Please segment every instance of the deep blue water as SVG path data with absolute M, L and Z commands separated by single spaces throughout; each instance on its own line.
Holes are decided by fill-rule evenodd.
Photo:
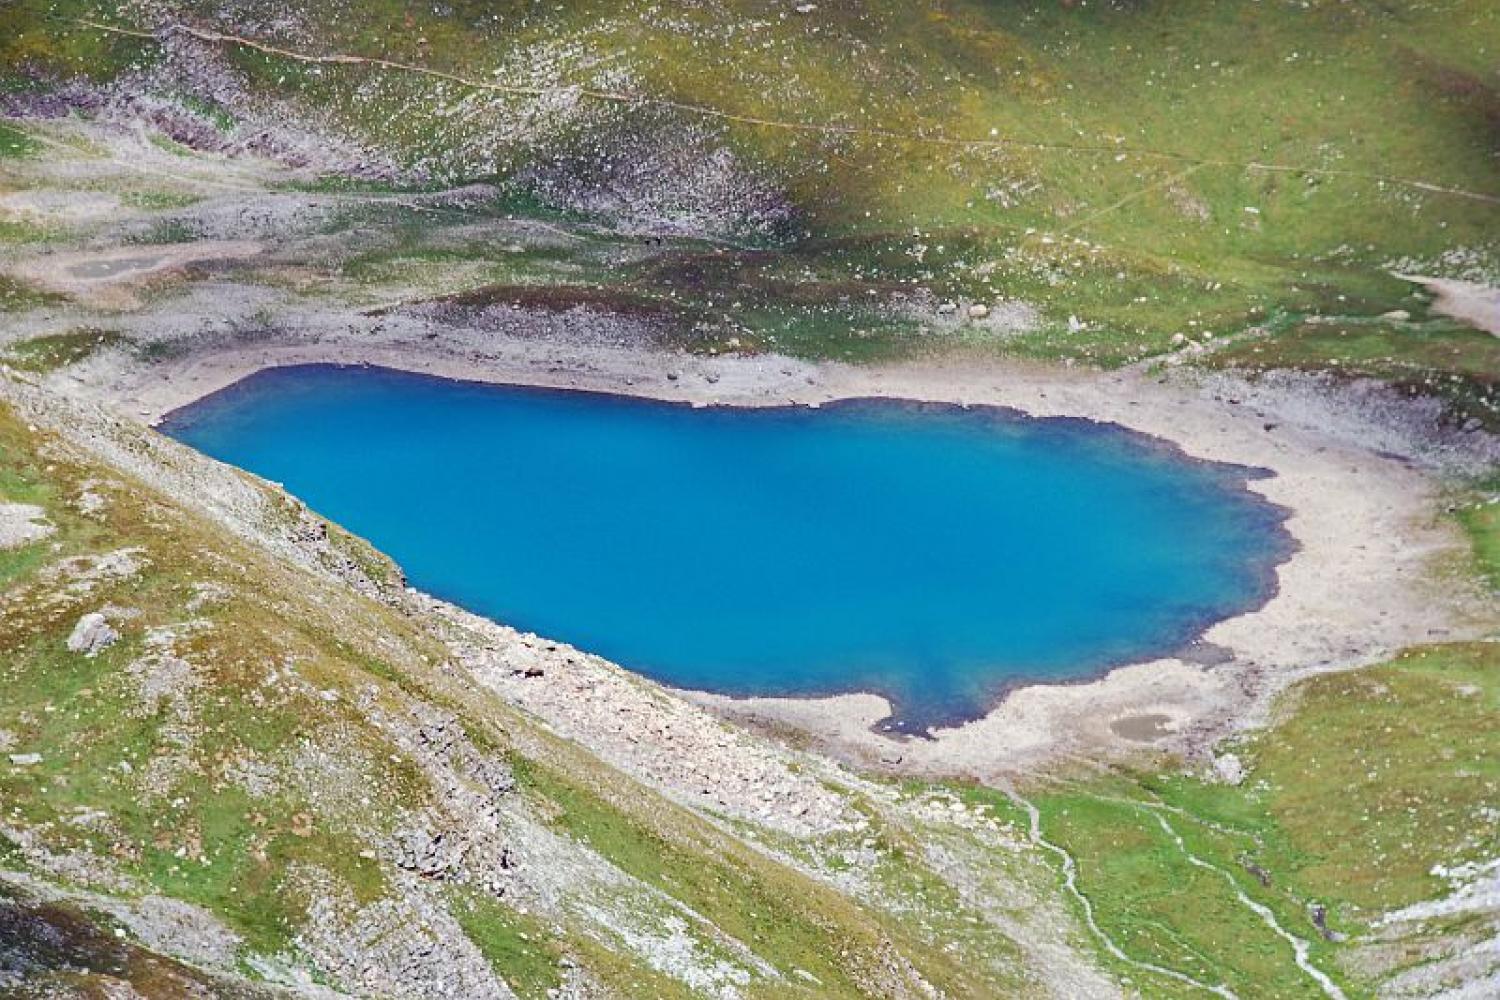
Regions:
M 315 366 L 265 371 L 172 416 L 163 429 L 204 452 L 283 484 L 313 507 L 393 555 L 417 587 L 507 624 L 571 643 L 673 685 L 746 695 L 879 691 L 894 702 L 893 727 L 913 731 L 981 716 L 1018 679 L 1081 679 L 1114 665 L 1180 650 L 1212 622 L 1257 606 L 1271 595 L 1275 565 L 1291 550 L 1280 511 L 1244 488 L 1253 470 L 1193 461 L 1139 434 L 1078 420 L 1036 420 L 999 410 L 869 400 L 806 408 L 701 408 L 595 394 L 477 385 L 375 369 Z

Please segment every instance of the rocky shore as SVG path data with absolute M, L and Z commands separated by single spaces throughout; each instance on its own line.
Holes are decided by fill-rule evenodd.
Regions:
M 1141 369 L 1104 373 L 1054 366 L 956 360 L 867 367 L 808 363 L 774 355 L 698 357 L 660 351 L 631 338 L 611 343 L 609 321 L 580 309 L 560 336 L 539 339 L 457 327 L 419 317 L 385 315 L 379 322 L 309 313 L 299 334 L 250 344 L 225 343 L 145 364 L 122 352 L 103 352 L 52 382 L 60 390 L 100 402 L 133 420 L 151 421 L 266 367 L 318 363 L 375 365 L 470 380 L 631 394 L 704 405 L 815 405 L 850 397 L 881 397 L 1006 406 L 1037 416 L 1068 416 L 1115 423 L 1169 442 L 1189 456 L 1269 470 L 1250 487 L 1291 512 L 1286 526 L 1299 548 L 1277 571 L 1277 595 L 1255 612 L 1213 625 L 1203 639 L 1213 656 L 1192 655 L 1123 667 L 1084 683 L 1031 685 L 1013 691 L 984 719 L 913 741 L 874 731 L 888 706 L 874 694 L 812 699 L 735 699 L 686 691 L 675 697 L 596 658 L 544 643 L 518 647 L 513 637 L 468 658 L 476 676 L 611 760 L 639 758 L 634 769 L 649 776 L 675 757 L 637 751 L 637 743 L 680 731 L 683 699 L 725 717 L 777 733 L 798 732 L 826 752 L 876 769 L 993 778 L 1078 750 L 1128 752 L 1146 746 L 1198 753 L 1235 728 L 1259 721 L 1276 693 L 1300 676 L 1374 662 L 1409 644 L 1481 634 L 1480 596 L 1437 579 L 1465 544 L 1453 528 L 1435 520 L 1446 476 L 1474 471 L 1495 460 L 1497 446 L 1487 435 L 1446 432 L 1411 404 L 1373 387 L 1336 387 L 1313 377 L 1273 376 L 1250 382 L 1223 375 Z M 748 797 L 719 804 L 733 812 L 762 812 L 761 790 L 779 787 L 747 763 L 739 769 Z M 721 756 L 722 731 L 695 731 L 689 771 Z M 811 796 L 790 823 L 833 824 Z M 622 712 L 617 695 L 638 690 L 639 713 Z M 684 771 L 666 783 L 691 790 L 694 778 Z

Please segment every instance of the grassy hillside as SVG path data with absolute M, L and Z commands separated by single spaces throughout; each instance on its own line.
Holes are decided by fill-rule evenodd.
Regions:
M 1051 320 L 1036 332 L 979 347 L 1113 364 L 1167 351 L 1173 335 L 1226 334 L 1307 315 L 1370 317 L 1415 304 L 1387 267 L 1491 278 L 1500 272 L 1499 84 L 1491 54 L 1500 47 L 1500 12 L 1478 0 L 1412 5 L 1365 3 L 852 3 L 796 14 L 786 4 L 730 0 L 664 12 L 638 0 L 606 0 L 550 7 L 521 3 L 435 5 L 376 2 L 305 8 L 280 4 L 176 4 L 155 20 L 133 21 L 81 0 L 24 0 L 8 9 L 0 56 L 11 89 L 31 90 L 79 74 L 153 88 L 220 133 L 259 129 L 284 101 L 307 122 L 369 152 L 361 163 L 401 184 L 447 184 L 496 177 L 520 196 L 629 229 L 695 232 L 779 248 L 774 264 L 730 252 L 716 275 L 693 272 L 681 297 L 705 307 L 741 290 L 773 300 L 785 281 L 800 287 L 804 306 L 789 317 L 773 302 L 736 313 L 754 341 L 814 354 L 859 354 L 870 337 L 910 352 L 860 306 L 918 286 L 941 296 L 1035 301 Z M 656 274 L 606 279 L 654 294 Z M 696 267 L 669 254 L 668 268 Z

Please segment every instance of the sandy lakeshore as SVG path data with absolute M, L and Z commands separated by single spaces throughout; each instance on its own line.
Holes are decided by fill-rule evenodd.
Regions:
M 1438 580 L 1465 542 L 1437 513 L 1441 484 L 1408 456 L 1417 447 L 1395 426 L 1384 426 L 1334 406 L 1316 392 L 1200 375 L 1171 377 L 1139 371 L 1107 373 L 1017 363 L 948 361 L 879 367 L 813 364 L 776 356 L 700 358 L 633 347 L 489 337 L 480 349 L 461 335 L 435 338 L 399 330 L 376 338 L 324 335 L 315 340 L 198 351 L 150 365 L 101 357 L 67 378 L 65 388 L 148 422 L 266 367 L 317 363 L 366 364 L 470 380 L 631 394 L 703 405 L 819 404 L 852 396 L 1007 406 L 1034 416 L 1065 416 L 1112 422 L 1171 442 L 1189 456 L 1269 470 L 1248 486 L 1290 512 L 1286 525 L 1299 549 L 1277 569 L 1277 593 L 1263 608 L 1213 625 L 1189 657 L 1127 665 L 1089 682 L 1029 685 L 1012 691 L 984 718 L 919 739 L 893 739 L 870 728 L 888 713 L 884 699 L 865 693 L 817 699 L 734 699 L 692 691 L 681 695 L 715 712 L 758 727 L 803 729 L 824 751 L 871 766 L 991 777 L 1053 755 L 1082 749 L 1201 748 L 1231 730 L 1263 719 L 1274 694 L 1299 675 L 1380 660 L 1407 645 L 1481 632 L 1482 597 Z M 555 713 L 568 712 L 564 700 L 549 704 Z

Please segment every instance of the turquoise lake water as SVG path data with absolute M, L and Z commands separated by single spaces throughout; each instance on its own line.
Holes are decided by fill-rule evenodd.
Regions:
M 1114 665 L 1179 651 L 1213 622 L 1260 605 L 1273 593 L 1275 565 L 1292 550 L 1279 510 L 1245 488 L 1253 470 L 1193 461 L 1141 435 L 1080 420 L 1026 418 L 1003 410 L 868 400 L 805 408 L 702 408 L 595 394 L 478 385 L 368 368 L 312 366 L 265 371 L 172 416 L 162 429 L 201 451 L 275 481 L 397 559 L 414 586 L 504 623 L 562 640 L 672 685 L 742 695 L 803 695 L 876 690 L 894 703 L 889 728 L 912 732 L 978 717 L 1019 680 L 1086 678 Z

